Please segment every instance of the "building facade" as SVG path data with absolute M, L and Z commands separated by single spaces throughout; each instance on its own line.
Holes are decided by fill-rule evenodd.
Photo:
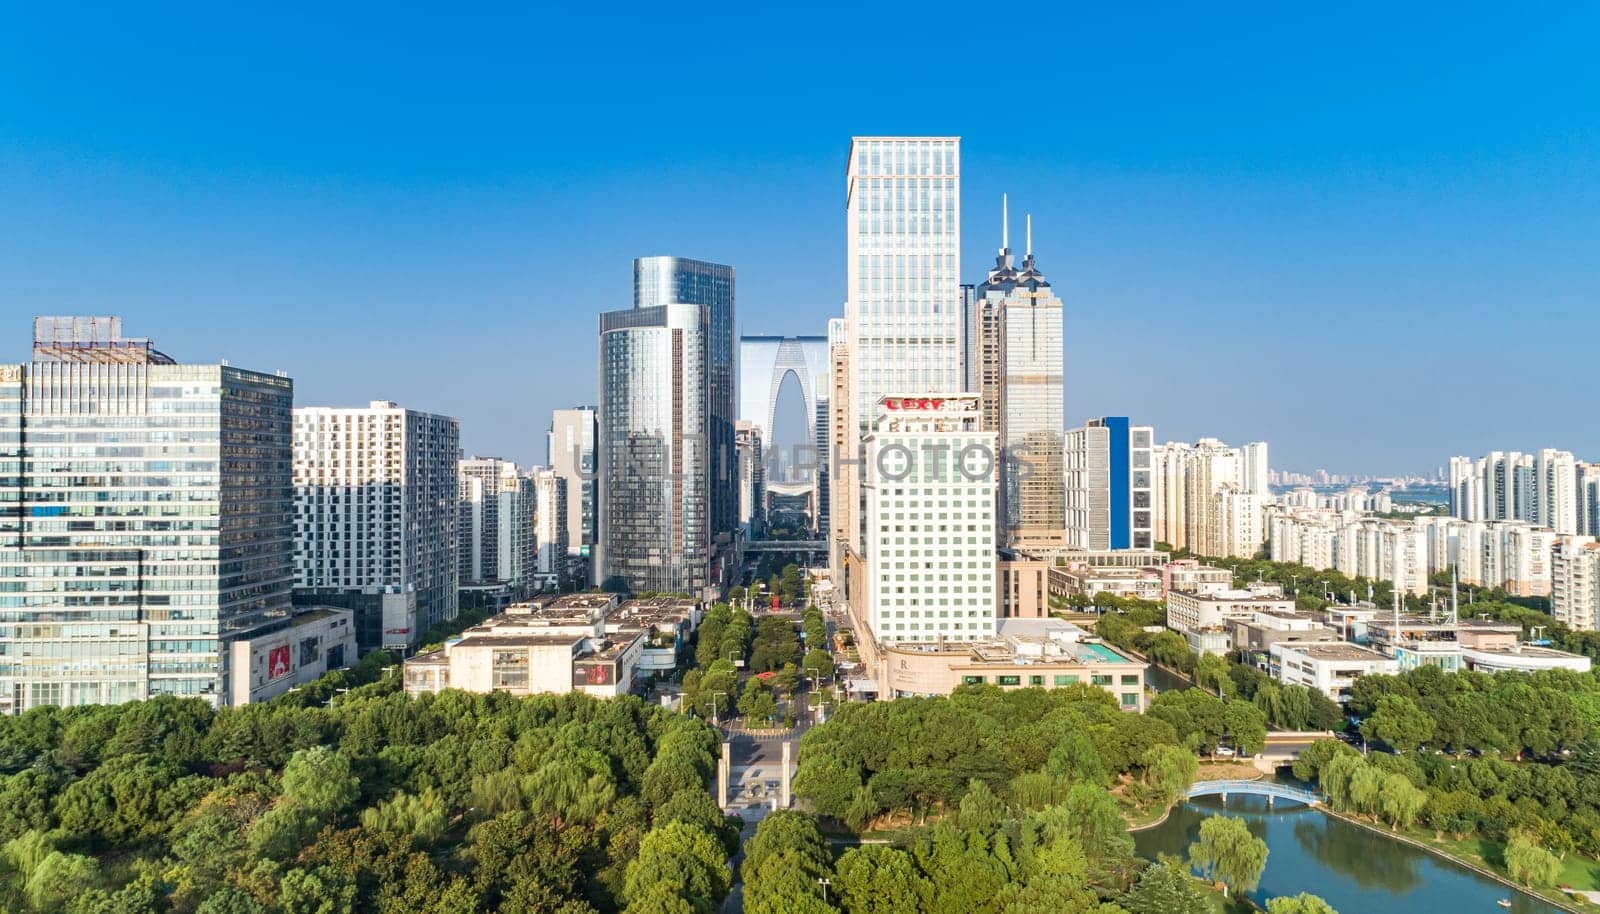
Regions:
M 881 398 L 878 421 L 866 444 L 866 558 L 869 568 L 868 620 L 875 639 L 882 643 L 974 641 L 994 636 L 997 605 L 995 497 L 998 477 L 993 456 L 995 432 L 981 430 L 980 398 L 966 393 L 942 397 Z
M 1460 456 L 1451 458 L 1449 465 L 1451 516 L 1470 521 L 1525 521 L 1536 526 L 1549 528 L 1560 536 L 1583 533 L 1579 465 L 1572 453 L 1546 448 L 1534 454 L 1494 451 L 1479 459 Z
M 885 396 L 925 395 L 963 390 L 964 330 L 960 314 L 960 146 L 958 137 L 854 137 L 847 166 L 847 287 L 846 316 L 850 404 L 849 437 L 843 454 L 858 458 Z M 848 498 L 856 521 L 847 532 L 849 549 L 860 552 L 862 532 L 862 478 L 851 473 Z
M 373 401 L 365 408 L 306 407 L 294 409 L 295 602 L 343 607 L 354 611 L 359 648 L 405 650 L 416 645 L 424 630 L 457 616 L 460 565 L 459 534 L 459 423 L 455 418 L 410 410 L 390 401 Z
M 1063 305 L 1036 264 L 1029 216 L 1027 248 L 1020 270 L 1013 262 L 1007 220 L 1003 213 L 1002 245 L 985 281 L 972 290 L 967 309 L 967 384 L 981 397 L 984 427 L 996 432 L 1001 446 L 999 504 L 1003 544 L 1014 549 L 1065 546 L 1065 481 L 1063 473 Z
M 527 585 L 534 552 L 534 498 L 531 480 L 522 474 L 514 463 L 496 458 L 473 457 L 457 462 L 460 495 L 458 544 L 459 552 L 458 582 L 460 586 L 494 583 L 505 583 L 514 591 Z
M 536 467 L 530 472 L 529 481 L 535 500 L 533 540 L 534 544 L 533 571 L 547 588 L 553 583 L 559 586 L 559 580 L 566 572 L 570 544 L 568 539 L 570 512 L 568 481 L 566 477 L 548 468 Z
M 1600 630 L 1600 545 L 1592 536 L 1564 538 L 1555 549 L 1552 559 L 1552 587 L 1551 602 L 1552 614 L 1556 620 L 1574 630 L 1591 631 Z
M 1150 549 L 1155 543 L 1152 444 L 1153 430 L 1148 426 L 1132 426 L 1126 417 L 1105 417 L 1067 431 L 1065 450 L 1066 530 L 1068 547 L 1081 550 Z
M 734 445 L 734 424 L 736 420 L 735 271 L 732 266 L 672 256 L 638 257 L 634 262 L 634 309 L 647 309 L 672 305 L 702 305 L 708 310 L 705 349 L 705 421 L 708 524 L 713 538 L 723 546 L 730 544 L 737 525 L 737 473 Z
M 602 587 L 639 592 L 683 592 L 699 597 L 716 587 L 717 542 L 712 526 L 708 357 L 711 310 L 700 304 L 670 304 L 604 313 L 600 319 L 600 494 L 596 581 Z
M 566 481 L 567 503 L 566 535 L 569 551 L 587 557 L 592 550 L 597 538 L 598 473 L 599 465 L 597 458 L 598 414 L 594 406 L 553 410 L 551 424 L 547 436 L 547 466 Z
M 234 686 L 232 643 L 290 618 L 293 565 L 291 458 L 292 383 L 289 378 L 220 365 L 179 364 L 143 339 L 123 338 L 118 317 L 38 318 L 30 363 L 0 366 L 0 579 L 8 582 L 0 593 L 0 714 L 46 705 L 112 704 L 162 695 L 203 698 L 218 706 L 249 701 Z

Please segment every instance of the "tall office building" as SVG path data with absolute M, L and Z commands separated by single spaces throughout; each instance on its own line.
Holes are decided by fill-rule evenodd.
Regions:
M 731 266 L 671 256 L 639 257 L 634 262 L 634 309 L 681 304 L 703 305 L 708 309 L 706 352 L 706 408 L 708 521 L 710 532 L 720 549 L 728 546 L 738 525 L 737 474 L 733 424 L 736 420 L 735 269 Z M 720 574 L 720 558 L 713 562 L 713 572 Z
M 828 538 L 829 566 L 837 572 L 843 568 L 843 559 L 852 540 L 850 531 L 857 528 L 856 513 L 859 472 L 854 460 L 855 454 L 849 450 L 853 425 L 853 410 L 850 392 L 850 343 L 846 321 L 841 318 L 829 319 L 828 330 L 830 366 L 830 392 L 827 420 L 828 477 L 827 508 L 828 522 L 824 529 Z
M 459 558 L 458 581 L 459 585 L 503 583 L 515 591 L 527 586 L 534 552 L 534 497 L 532 481 L 523 475 L 514 463 L 496 458 L 473 457 L 459 461 L 458 470 L 460 499 L 459 516 Z
M 710 421 L 707 383 L 711 309 L 701 304 L 669 304 L 603 313 L 600 318 L 600 471 L 596 582 L 604 587 L 639 592 L 684 592 L 699 597 L 716 590 L 718 546 L 711 522 Z
M 0 713 L 47 705 L 110 704 L 162 695 L 200 697 L 218 705 L 247 703 L 249 690 L 234 688 L 235 644 L 290 617 L 293 543 L 290 464 L 293 383 L 288 378 L 221 365 L 178 364 L 144 339 L 123 338 L 120 320 L 111 316 L 36 319 L 31 362 L 0 366 L 0 580 L 8 582 L 0 593 Z
M 432 626 L 457 616 L 459 576 L 459 420 L 408 409 L 389 401 L 372 401 L 367 408 L 306 407 L 294 409 L 294 462 L 296 603 L 337 605 L 354 611 L 359 649 L 409 649 Z
M 587 556 L 596 542 L 597 534 L 596 512 L 598 503 L 597 482 L 599 465 L 596 456 L 598 429 L 597 411 L 593 406 L 553 410 L 551 425 L 547 437 L 547 464 L 552 471 L 566 480 L 567 504 L 566 535 L 569 551 Z
M 1012 547 L 1059 547 L 1066 542 L 1063 449 L 1063 346 L 1062 303 L 1037 267 L 1032 247 L 1031 216 L 1028 220 L 1026 253 L 1020 270 L 1014 266 L 1003 200 L 1002 246 L 985 282 L 973 289 L 967 307 L 968 384 L 980 395 L 984 427 L 997 433 L 1001 448 L 999 501 L 1003 544 Z
M 954 394 L 945 396 L 880 398 L 874 430 L 866 442 L 865 491 L 865 556 L 870 567 L 867 621 L 880 643 L 971 641 L 994 637 L 997 611 L 996 492 L 995 432 L 981 429 L 981 411 L 978 394 Z
M 534 558 L 531 570 L 548 584 L 553 579 L 557 586 L 566 570 L 569 549 L 568 534 L 568 521 L 570 516 L 569 493 L 566 477 L 548 468 L 535 467 L 528 478 L 533 490 L 535 501 Z
M 951 137 L 854 137 L 847 167 L 847 323 L 850 399 L 849 438 L 843 457 L 857 460 L 882 398 L 963 390 L 964 330 L 961 319 L 960 260 L 960 139 Z M 848 497 L 857 515 L 862 504 L 859 475 L 850 473 Z M 860 552 L 862 533 L 857 516 L 847 531 L 847 548 Z
M 1126 417 L 1104 417 L 1067 431 L 1065 442 L 1065 518 L 1067 547 L 1078 550 L 1151 549 L 1155 543 L 1152 446 L 1153 430 L 1148 426 L 1132 426 Z
M 736 423 L 735 437 L 738 460 L 740 508 L 739 518 L 744 538 L 753 539 L 762 534 L 765 523 L 764 471 L 763 442 L 758 427 L 752 423 L 741 420 Z

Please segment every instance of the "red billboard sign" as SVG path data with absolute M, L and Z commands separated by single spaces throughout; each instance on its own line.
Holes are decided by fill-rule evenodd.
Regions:
M 290 657 L 290 647 L 286 644 L 270 649 L 268 657 L 268 681 L 276 680 L 285 676 L 291 672 Z
M 943 408 L 946 399 L 940 398 L 889 398 L 884 401 L 885 408 L 891 411 L 901 411 L 939 410 Z

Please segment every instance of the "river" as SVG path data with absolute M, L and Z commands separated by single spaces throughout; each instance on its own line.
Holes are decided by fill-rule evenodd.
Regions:
M 1224 807 L 1220 797 L 1199 798 L 1175 809 L 1166 821 L 1157 827 L 1134 834 L 1140 855 L 1153 859 L 1157 853 L 1184 855 L 1205 817 L 1225 812 L 1246 820 L 1252 833 L 1266 841 L 1270 852 L 1259 887 L 1249 896 L 1260 904 L 1272 897 L 1308 892 L 1323 898 L 1342 914 L 1414 914 L 1439 910 L 1453 914 L 1486 914 L 1503 910 L 1495 902 L 1510 897 L 1512 914 L 1560 914 L 1561 909 L 1535 897 L 1518 892 L 1445 859 L 1306 807 L 1282 803 L 1270 810 L 1262 797 L 1232 796 Z

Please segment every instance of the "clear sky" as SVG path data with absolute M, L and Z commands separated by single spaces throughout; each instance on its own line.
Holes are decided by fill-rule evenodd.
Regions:
M 0 357 L 24 360 L 34 313 L 112 313 L 177 357 L 291 372 L 300 405 L 353 405 L 380 398 L 461 417 L 467 450 L 539 462 L 550 409 L 595 400 L 596 313 L 630 305 L 631 257 L 670 253 L 735 264 L 741 331 L 822 334 L 844 297 L 844 166 L 851 134 L 950 134 L 963 136 L 963 276 L 978 282 L 998 246 L 1000 193 L 1011 193 L 1015 240 L 1031 210 L 1040 264 L 1068 304 L 1067 421 L 1120 413 L 1154 425 L 1159 439 L 1270 440 L 1275 467 L 1359 472 L 1432 471 L 1451 454 L 1557 446 L 1600 460 L 1600 344 L 1600 7 L 1568 5 L 1271 4 L 916 6 L 593 4 L 436 5 L 428 11 L 395 4 L 55 4 L 0 2 Z

